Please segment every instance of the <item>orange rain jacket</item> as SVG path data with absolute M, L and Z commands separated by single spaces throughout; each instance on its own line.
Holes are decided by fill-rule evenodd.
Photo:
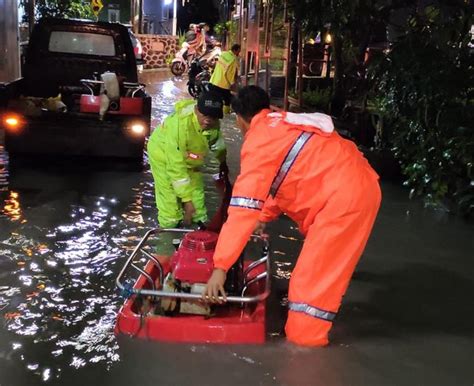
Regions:
M 298 224 L 301 234 L 306 235 L 319 212 L 331 201 L 331 207 L 335 207 L 334 216 L 343 215 L 352 204 L 354 191 L 360 191 L 364 181 L 374 181 L 377 186 L 378 177 L 353 142 L 344 139 L 335 131 L 331 118 L 324 114 L 273 113 L 269 110 L 263 110 L 252 119 L 241 150 L 241 171 L 235 183 L 227 220 L 220 234 L 214 257 L 214 266 L 227 271 L 239 257 L 255 227 L 258 220 L 265 222 L 273 220 L 283 212 Z M 302 132 L 314 133 L 304 146 L 283 181 L 275 197 L 269 197 L 270 188 L 289 151 Z M 366 198 L 370 199 L 376 196 L 370 195 Z

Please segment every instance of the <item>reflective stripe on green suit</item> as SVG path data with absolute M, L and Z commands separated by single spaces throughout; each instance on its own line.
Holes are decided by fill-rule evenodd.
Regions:
M 194 112 L 195 100 L 184 100 L 176 103 L 174 112 L 164 120 L 163 124 L 157 127 L 150 137 L 147 148 L 149 161 L 155 184 L 155 195 L 160 226 L 166 228 L 175 226 L 183 219 L 182 202 L 192 201 L 196 211 L 192 221 L 207 221 L 207 213 L 205 203 L 203 178 L 199 168 L 203 166 L 206 155 L 211 150 L 220 161 L 225 161 L 225 146 L 219 128 L 202 130 Z

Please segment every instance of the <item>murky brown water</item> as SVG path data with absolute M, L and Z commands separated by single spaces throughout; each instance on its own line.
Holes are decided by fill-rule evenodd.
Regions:
M 150 343 L 115 337 L 113 331 L 116 314 L 123 301 L 115 289 L 115 277 L 124 260 L 148 228 L 157 225 L 151 173 L 147 170 L 139 173 L 127 171 L 123 165 L 67 164 L 59 163 L 44 165 L 19 164 L 12 169 L 8 191 L 0 192 L 0 321 L 0 385 L 28 385 L 38 383 L 131 385 L 136 384 L 283 384 L 287 385 L 340 384 L 396 384 L 410 379 L 419 383 L 427 379 L 441 384 L 455 374 L 460 379 L 469 379 L 467 362 L 472 353 L 472 325 L 468 322 L 452 324 L 438 310 L 441 303 L 462 313 L 466 321 L 473 319 L 468 306 L 473 282 L 465 276 L 466 267 L 472 267 L 472 228 L 459 221 L 423 211 L 418 204 L 407 203 L 403 190 L 390 185 L 384 185 L 385 201 L 373 237 L 353 284 L 337 326 L 333 346 L 324 350 L 303 350 L 285 344 L 281 337 L 285 314 L 287 282 L 301 243 L 296 230 L 287 219 L 270 227 L 273 238 L 273 293 L 268 305 L 268 345 L 255 347 L 175 345 Z M 144 79 L 153 98 L 153 119 L 155 125 L 168 114 L 177 98 L 186 97 L 183 80 L 171 80 L 164 74 L 144 74 Z M 241 138 L 231 119 L 226 119 L 223 124 L 232 177 L 236 177 Z M 205 172 L 208 187 L 208 205 L 212 212 L 217 205 L 218 196 L 213 187 L 211 176 L 217 169 L 217 163 L 211 163 Z M 423 315 L 434 315 L 428 320 L 422 316 L 401 316 L 393 310 L 394 305 L 397 310 L 425 308 Z M 454 298 L 431 283 L 458 289 Z M 442 353 L 445 344 L 451 347 L 453 362 Z
M 65 368 L 80 369 L 97 363 L 107 369 L 120 360 L 119 347 L 113 332 L 116 314 L 123 301 L 118 295 L 114 281 L 122 262 L 147 229 L 157 225 L 151 172 L 147 170 L 141 173 L 113 170 L 108 167 L 97 169 L 94 164 L 72 165 L 46 165 L 39 167 L 26 164 L 13 167 L 9 189 L 3 193 L 0 211 L 0 315 L 4 320 L 4 328 L 9 338 L 7 345 L 2 351 L 7 353 L 9 360 L 19 361 L 25 369 L 44 381 L 59 379 Z M 185 82 L 168 80 L 158 83 L 147 81 L 149 91 L 153 96 L 153 127 L 169 113 L 178 97 L 188 97 L 180 88 Z M 220 198 L 214 189 L 211 176 L 217 172 L 217 163 L 211 161 L 206 171 L 208 205 L 211 215 Z M 240 135 L 228 118 L 223 124 L 228 143 L 240 142 Z M 231 148 L 229 156 L 233 165 L 237 165 L 238 148 Z

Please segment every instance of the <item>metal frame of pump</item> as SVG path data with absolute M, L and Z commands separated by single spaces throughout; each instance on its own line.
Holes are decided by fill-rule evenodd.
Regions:
M 156 288 L 155 282 L 151 276 L 144 268 L 140 267 L 136 264 L 139 257 L 144 257 L 146 261 L 145 265 L 151 261 L 158 268 L 160 284 L 163 285 L 164 275 L 164 269 L 159 260 L 145 249 L 147 241 L 153 236 L 163 233 L 187 233 L 195 231 L 191 229 L 164 229 L 156 228 L 148 231 L 141 240 L 132 252 L 117 277 L 116 284 L 119 290 L 123 292 L 129 292 L 129 295 L 150 296 L 160 298 L 177 298 L 189 300 L 200 300 L 202 295 L 193 293 L 172 292 L 160 290 Z M 235 303 L 246 304 L 264 301 L 270 295 L 270 281 L 271 271 L 269 242 L 267 237 L 252 234 L 251 239 L 262 243 L 262 250 L 261 257 L 253 262 L 244 270 L 242 291 L 240 296 L 228 296 L 225 300 L 229 303 Z M 128 288 L 122 281 L 126 272 L 131 268 L 143 275 L 149 283 L 151 289 L 139 288 Z M 263 292 L 255 296 L 245 296 L 246 292 L 251 285 L 265 279 L 265 288 Z M 250 275 L 257 267 L 260 267 L 265 264 L 265 271 L 261 272 L 254 276 Z M 220 300 L 224 300 L 221 296 Z

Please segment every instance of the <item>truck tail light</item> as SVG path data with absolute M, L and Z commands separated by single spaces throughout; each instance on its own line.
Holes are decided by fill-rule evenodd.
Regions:
M 3 116 L 2 122 L 5 129 L 12 132 L 16 132 L 20 130 L 24 125 L 24 118 L 21 116 L 17 114 L 11 114 L 11 113 Z
M 143 138 L 148 135 L 148 125 L 144 122 L 140 120 L 133 120 L 128 122 L 126 126 L 126 130 L 130 136 L 137 138 Z
M 133 123 L 130 127 L 131 130 L 133 134 L 140 136 L 145 134 L 145 129 L 146 131 L 145 125 L 142 123 Z

